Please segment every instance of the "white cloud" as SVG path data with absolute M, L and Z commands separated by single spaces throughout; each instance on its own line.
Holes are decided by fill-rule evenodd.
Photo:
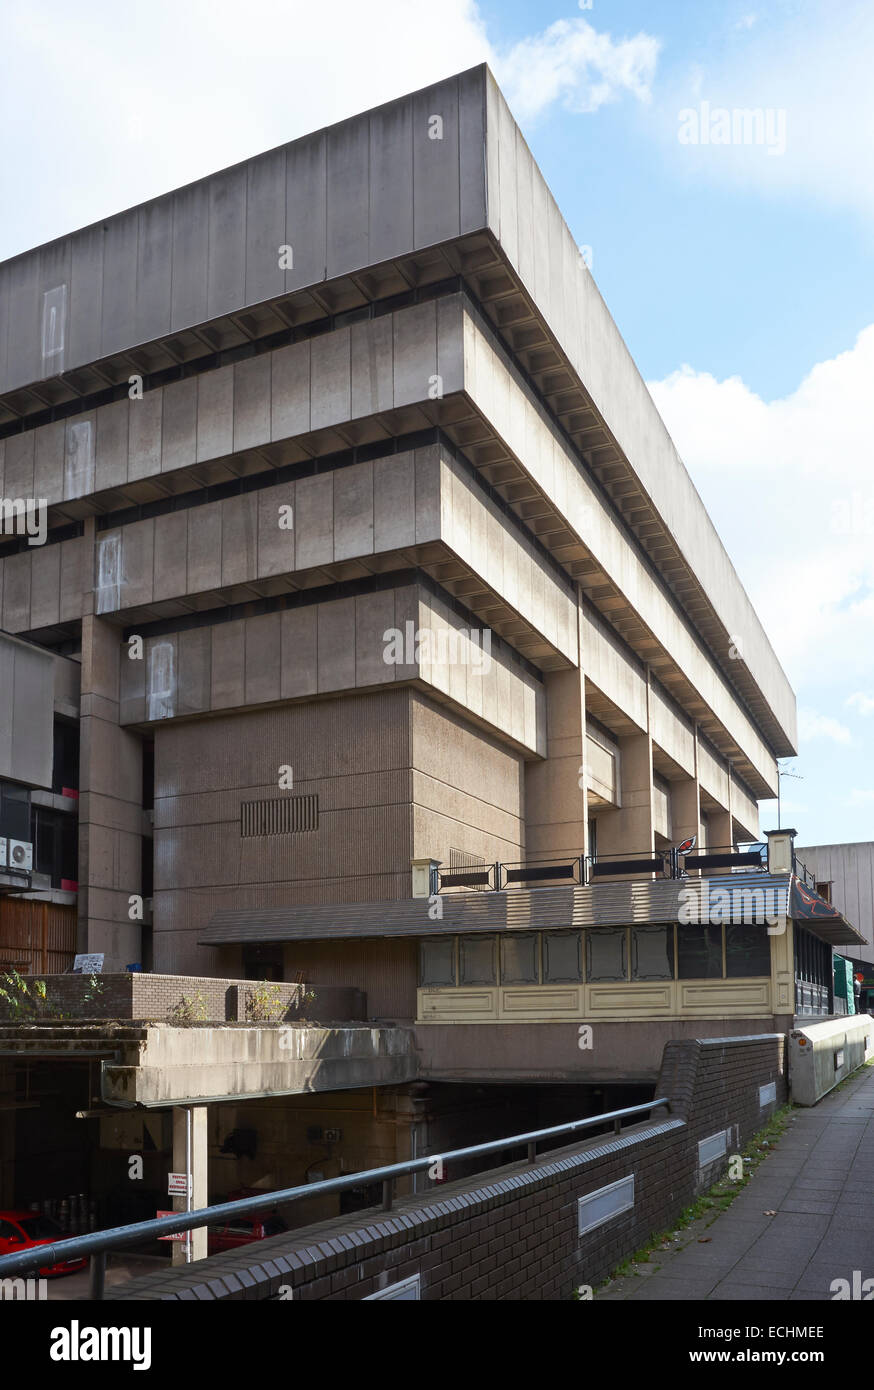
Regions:
M 850 695 L 846 701 L 846 706 L 856 709 L 858 713 L 864 717 L 874 714 L 874 696 L 868 695 L 861 692 L 855 692 Z
M 557 101 L 571 111 L 588 112 L 624 95 L 648 99 L 659 43 L 646 35 L 615 41 L 580 18 L 563 20 L 499 53 L 490 40 L 475 0 L 380 0 L 377 7 L 350 0 L 318 6 L 295 0 L 199 0 L 150 0 L 149 5 L 121 7 L 107 0 L 72 7 L 64 0 L 5 0 L 0 51 L 0 159 L 5 187 L 26 191 L 26 197 L 5 198 L 0 229 L 0 259 L 484 61 L 491 65 L 519 119 L 530 118 Z
M 609 34 L 598 32 L 584 19 L 563 19 L 552 24 L 541 34 L 522 40 L 498 60 L 496 73 L 518 120 L 532 120 L 557 101 L 567 110 L 580 113 L 593 112 L 603 105 L 629 93 L 642 102 L 649 102 L 660 49 L 659 40 L 644 33 L 614 42 Z
M 867 175 L 874 132 L 874 85 L 870 81 L 871 53 L 874 46 L 874 9 L 867 0 L 843 0 L 825 13 L 818 0 L 793 0 L 793 4 L 773 10 L 738 42 L 713 48 L 713 57 L 696 52 L 694 63 L 677 71 L 660 92 L 656 117 L 648 128 L 658 137 L 670 165 L 696 182 L 754 188 L 766 197 L 799 195 L 811 202 L 856 210 L 870 220 L 874 217 L 874 182 Z M 786 113 L 787 148 L 780 158 L 769 158 L 762 147 L 740 145 L 681 145 L 678 140 L 678 113 L 703 99 L 720 108 L 782 111 Z
M 849 805 L 854 806 L 869 805 L 874 804 L 874 789 L 866 789 L 864 790 L 854 789 L 850 792 Z
M 738 377 L 721 381 L 687 366 L 649 388 L 793 684 L 838 688 L 842 704 L 849 693 L 870 684 L 874 643 L 874 472 L 871 465 L 871 441 L 874 436 L 874 325 L 861 333 L 852 349 L 815 366 L 792 395 L 766 403 Z
M 799 737 L 802 744 L 809 742 L 815 739 L 827 739 L 838 743 L 847 744 L 852 741 L 850 731 L 836 719 L 803 707 L 798 710 L 798 725 Z

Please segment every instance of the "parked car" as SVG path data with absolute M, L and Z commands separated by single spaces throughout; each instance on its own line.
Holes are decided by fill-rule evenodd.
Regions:
M 0 1255 L 18 1253 L 27 1248 L 56 1243 L 69 1237 L 57 1221 L 38 1212 L 12 1209 L 0 1211 Z M 86 1267 L 88 1262 L 86 1258 L 81 1257 L 38 1269 L 40 1277 L 51 1277 L 73 1273 Z
M 275 1213 L 257 1213 L 250 1217 L 239 1215 L 221 1226 L 212 1226 L 208 1228 L 208 1251 L 210 1255 L 237 1248 L 246 1244 L 280 1234 L 288 1229 L 286 1223 Z

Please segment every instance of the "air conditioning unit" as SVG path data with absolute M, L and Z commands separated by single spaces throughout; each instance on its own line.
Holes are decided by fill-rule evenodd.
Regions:
M 8 865 L 10 869 L 26 872 L 32 872 L 33 864 L 33 846 L 31 842 L 26 842 L 10 839 L 8 843 Z
M 0 868 L 6 868 L 7 864 L 7 839 L 4 837 L 0 837 Z

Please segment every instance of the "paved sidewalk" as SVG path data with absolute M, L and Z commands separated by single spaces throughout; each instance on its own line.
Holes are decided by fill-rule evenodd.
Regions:
M 874 1278 L 874 1069 L 868 1065 L 844 1087 L 811 1109 L 798 1109 L 774 1151 L 760 1166 L 730 1207 L 705 1229 L 705 1244 L 697 1222 L 690 1242 L 675 1251 L 653 1251 L 649 1266 L 639 1265 L 641 1273 L 612 1281 L 595 1299 L 618 1300 L 716 1300 L 831 1301 L 831 1281 L 845 1278 L 852 1288 L 854 1271 L 860 1271 L 862 1280 Z

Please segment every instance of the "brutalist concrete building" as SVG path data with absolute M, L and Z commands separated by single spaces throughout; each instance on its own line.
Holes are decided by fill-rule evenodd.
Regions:
M 1 542 L 2 628 L 80 677 L 62 717 L 79 733 L 77 781 L 56 811 L 78 820 L 78 869 L 41 885 L 75 913 L 78 950 L 102 953 L 107 974 L 138 964 L 156 974 L 275 980 L 357 992 L 357 1013 L 415 1029 L 419 1075 L 433 1080 L 653 1080 L 665 1038 L 791 1027 L 798 970 L 812 971 L 827 991 L 829 946 L 860 937 L 813 892 L 801 907 L 790 842 L 761 846 L 757 802 L 776 795 L 776 759 L 796 749 L 795 699 L 764 631 L 781 613 L 756 613 L 491 73 L 482 66 L 122 213 L 0 265 L 0 460 L 3 497 L 46 506 L 45 544 L 22 532 Z M 582 1024 L 602 1028 L 597 1049 L 576 1045 Z

